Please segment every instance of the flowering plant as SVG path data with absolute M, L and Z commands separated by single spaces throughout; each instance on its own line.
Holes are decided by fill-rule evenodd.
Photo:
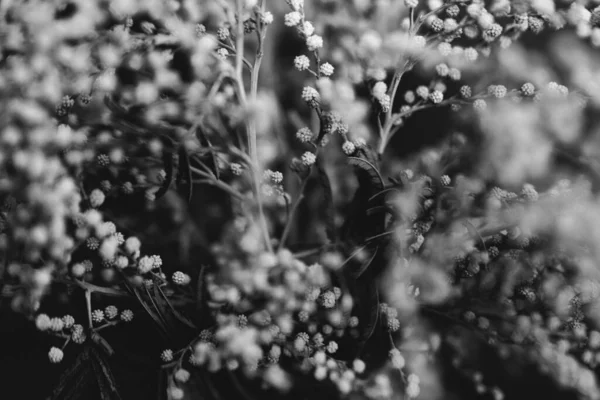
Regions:
M 507 0 L 285 0 L 34 0 L 0 2 L 0 223 L 2 313 L 27 319 L 37 330 L 36 342 L 48 344 L 48 363 L 64 366 L 50 391 L 52 399 L 102 398 L 218 398 L 306 397 L 367 399 L 520 398 L 528 384 L 546 383 L 549 396 L 600 399 L 596 375 L 600 352 L 600 306 L 599 229 L 597 142 L 598 75 L 594 70 L 600 38 L 600 6 L 597 1 Z M 140 370 L 148 392 L 126 380 L 132 372 L 119 370 L 121 364 Z

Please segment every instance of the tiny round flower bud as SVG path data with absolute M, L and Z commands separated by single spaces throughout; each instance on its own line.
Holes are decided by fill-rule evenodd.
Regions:
M 449 186 L 451 183 L 451 179 L 448 175 L 444 175 L 440 178 L 440 182 L 441 182 L 443 186 Z
M 114 305 L 110 305 L 105 308 L 104 313 L 107 319 L 113 319 L 117 317 L 118 313 L 118 309 Z
M 188 275 L 180 271 L 176 271 L 172 276 L 172 281 L 177 285 L 184 286 L 190 283 L 191 279 Z
M 261 16 L 261 22 L 266 25 L 269 25 L 273 23 L 274 19 L 274 17 L 272 13 L 270 12 L 266 12 L 262 15 Z
M 314 51 L 318 49 L 323 47 L 323 40 L 321 36 L 317 35 L 312 35 L 306 39 L 306 44 L 309 50 L 310 51 Z
M 99 323 L 103 321 L 105 317 L 104 314 L 105 313 L 101 310 L 97 309 L 92 312 L 92 321 L 96 323 Z
M 48 355 L 50 362 L 56 364 L 56 363 L 60 363 L 62 360 L 64 355 L 62 350 L 56 347 L 52 347 L 49 352 Z
M 296 136 L 296 137 L 300 142 L 305 143 L 306 143 L 312 140 L 314 136 L 313 132 L 307 127 L 304 127 L 297 131 Z
M 62 318 L 64 325 L 65 328 L 68 329 L 72 328 L 75 322 L 74 317 L 70 315 L 66 315 L 62 317 Z
M 338 344 L 334 341 L 330 341 L 327 346 L 327 352 L 331 354 L 336 353 L 338 349 Z
M 309 69 L 310 65 L 310 60 L 307 56 L 303 55 L 301 55 L 294 58 L 294 65 L 297 70 L 302 71 Z
M 39 314 L 36 318 L 36 319 L 35 323 L 38 330 L 43 331 L 50 329 L 51 325 L 50 319 L 48 315 L 44 314 Z
M 120 315 L 120 319 L 125 322 L 131 322 L 133 319 L 134 315 L 132 311 L 128 309 L 124 310 L 123 310 Z
M 237 176 L 241 175 L 243 171 L 243 167 L 238 163 L 231 163 L 230 165 L 230 169 L 232 173 L 232 174 Z
M 342 149 L 345 154 L 349 156 L 353 154 L 356 150 L 356 146 L 352 142 L 348 141 L 345 141 L 342 146 Z
M 284 22 L 286 26 L 291 27 L 298 25 L 301 21 L 302 17 L 301 13 L 297 11 L 294 11 L 289 13 L 284 16 Z
M 334 307 L 336 303 L 336 299 L 335 294 L 331 291 L 326 291 L 321 295 L 320 299 L 320 303 L 323 307 L 328 308 L 332 308 Z
M 319 69 L 320 74 L 327 77 L 331 76 L 334 72 L 334 68 L 331 64 L 327 63 L 325 63 L 321 65 Z
M 217 56 L 222 60 L 226 60 L 229 55 L 229 51 L 225 48 L 220 48 L 215 52 L 217 52 Z
M 439 76 L 444 77 L 448 76 L 450 70 L 447 64 L 443 63 L 436 65 L 436 71 Z
M 163 350 L 160 356 L 161 360 L 164 362 L 169 362 L 173 361 L 173 351 L 170 349 L 166 349 L 164 350 Z
M 190 372 L 182 368 L 180 368 L 175 372 L 174 377 L 178 382 L 185 383 L 189 380 L 190 374 Z
M 465 85 L 460 88 L 460 94 L 462 98 L 469 99 L 472 95 L 472 91 L 470 86 Z
M 313 153 L 308 151 L 304 153 L 301 158 L 304 165 L 309 166 L 313 165 L 316 161 L 316 155 Z
M 62 331 L 65 326 L 63 320 L 60 318 L 55 317 L 50 319 L 50 330 L 52 330 L 54 332 L 58 332 Z
M 395 348 L 389 351 L 389 357 L 394 368 L 401 369 L 403 368 L 405 364 L 405 360 L 404 358 L 398 349 Z
M 320 100 L 320 96 L 318 91 L 314 88 L 309 86 L 303 88 L 302 95 L 302 99 L 308 103 L 311 104 Z
M 444 98 L 444 96 L 442 92 L 438 90 L 434 90 L 429 96 L 429 98 L 434 104 L 438 104 L 442 102 Z
M 474 101 L 473 105 L 476 110 L 481 111 L 486 109 L 487 105 L 487 103 L 482 99 L 478 99 Z
M 429 89 L 425 86 L 418 86 L 416 90 L 416 94 L 423 99 L 427 99 L 429 96 Z
M 99 189 L 94 189 L 90 194 L 89 198 L 90 204 L 92 207 L 96 208 L 100 206 L 104 203 L 105 199 L 105 196 L 103 192 Z
M 444 22 L 443 20 L 439 18 L 436 18 L 432 20 L 430 26 L 433 31 L 437 33 L 442 31 L 444 28 Z
M 419 0 L 404 0 L 404 4 L 409 8 L 416 8 L 418 6 Z
M 532 83 L 526 82 L 528 83 L 523 84 L 521 88 L 521 91 L 523 95 L 528 96 L 533 96 L 535 93 L 535 87 Z

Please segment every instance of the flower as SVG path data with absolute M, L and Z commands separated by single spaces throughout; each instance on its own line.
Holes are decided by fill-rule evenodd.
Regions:
M 316 155 L 313 153 L 308 151 L 304 153 L 301 158 L 304 165 L 309 166 L 313 165 L 316 161 Z
M 118 313 L 118 309 L 114 305 L 110 305 L 105 308 L 104 313 L 107 319 L 113 319 L 117 317 Z
M 294 65 L 297 70 L 302 71 L 309 69 L 310 65 L 310 60 L 307 56 L 303 55 L 301 55 L 294 58 Z
M 39 314 L 36 318 L 35 323 L 38 330 L 43 331 L 50 329 L 51 324 L 50 320 L 51 321 L 49 316 L 45 314 Z
M 398 349 L 394 348 L 393 349 L 389 351 L 389 357 L 391 361 L 393 367 L 397 369 L 401 369 L 404 368 L 405 362 L 405 360 L 401 353 Z
M 261 15 L 261 22 L 266 25 L 269 25 L 273 23 L 274 19 L 274 17 L 272 13 L 268 11 Z
M 309 86 L 303 88 L 302 95 L 302 99 L 308 103 L 311 104 L 320 100 L 320 96 L 318 91 L 314 88 Z
M 190 376 L 190 372 L 182 368 L 180 368 L 175 372 L 174 377 L 178 382 L 184 383 L 188 381 Z
M 313 139 L 314 135 L 312 131 L 307 127 L 302 127 L 304 128 L 299 129 L 296 134 L 296 137 L 300 142 L 305 143 L 309 142 Z
M 535 93 L 535 86 L 531 83 L 527 82 L 521 86 L 521 91 L 523 95 L 528 96 L 533 96 Z
M 75 321 L 73 316 L 69 315 L 66 315 L 62 317 L 63 322 L 66 329 L 70 329 L 74 325 Z
M 120 315 L 120 319 L 125 322 L 129 322 L 132 321 L 134 315 L 132 311 L 128 309 L 124 310 L 123 310 Z
M 284 22 L 286 26 L 291 27 L 298 25 L 301 21 L 302 19 L 302 15 L 300 12 L 296 11 L 291 11 L 293 12 L 287 13 L 284 17 Z
M 321 36 L 317 35 L 311 35 L 313 36 L 309 36 L 306 40 L 306 44 L 309 50 L 310 51 L 314 51 L 318 49 L 323 47 L 323 39 Z
M 336 353 L 338 349 L 338 344 L 334 341 L 330 341 L 327 346 L 327 352 L 331 354 Z
M 99 323 L 103 321 L 105 317 L 104 312 L 101 310 L 97 309 L 92 312 L 92 321 L 96 323 Z
M 95 208 L 99 207 L 103 204 L 105 200 L 105 196 L 103 192 L 99 189 L 95 189 L 90 193 L 89 197 L 90 205 Z
M 416 8 L 418 6 L 419 0 L 404 0 L 404 4 L 409 8 Z
M 48 359 L 49 357 L 50 362 L 55 364 L 61 362 L 64 356 L 63 351 L 60 349 L 56 347 L 51 347 L 51 348 L 48 354 Z
M 334 72 L 334 68 L 331 64 L 327 63 L 325 63 L 320 66 L 319 71 L 321 74 L 322 75 L 327 77 L 331 76 Z
M 160 357 L 162 361 L 166 363 L 169 362 L 173 361 L 173 351 L 170 349 L 166 349 L 162 351 Z
M 176 271 L 172 276 L 172 281 L 177 285 L 184 286 L 190 283 L 191 279 L 188 275 L 180 271 Z
M 444 98 L 443 92 L 436 90 L 431 93 L 430 92 L 429 98 L 434 104 L 438 104 L 442 102 Z
M 355 144 L 350 141 L 345 141 L 342 146 L 342 149 L 345 154 L 349 156 L 353 154 L 356 150 L 356 148 Z

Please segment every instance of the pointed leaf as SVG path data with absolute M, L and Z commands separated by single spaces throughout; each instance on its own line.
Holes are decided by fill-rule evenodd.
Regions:
M 337 234 L 335 224 L 335 208 L 333 202 L 333 198 L 331 184 L 328 176 L 321 162 L 317 162 L 316 166 L 320 185 L 323 190 L 324 202 L 323 210 L 325 214 L 324 219 L 326 223 L 326 232 L 329 239 L 334 244 L 337 240 Z

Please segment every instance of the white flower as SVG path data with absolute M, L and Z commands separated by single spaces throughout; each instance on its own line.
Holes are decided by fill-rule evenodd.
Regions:
M 291 27 L 298 25 L 301 21 L 302 20 L 302 16 L 299 11 L 294 11 L 289 13 L 284 16 L 284 22 L 286 26 Z
M 317 35 L 312 35 L 306 39 L 306 44 L 307 46 L 310 51 L 314 51 L 318 49 L 323 47 L 323 39 L 321 36 Z
M 384 98 L 382 97 L 386 95 L 388 89 L 387 85 L 383 82 L 380 81 L 375 84 L 372 89 L 372 95 L 377 99 L 379 99 Z
M 104 203 L 105 199 L 105 196 L 103 192 L 99 189 L 94 189 L 90 194 L 89 198 L 90 204 L 92 207 L 96 208 L 100 206 Z
M 320 66 L 319 71 L 321 74 L 327 77 L 331 76 L 332 75 L 334 71 L 334 67 L 329 63 L 325 63 Z
M 60 363 L 62 360 L 64 355 L 62 350 L 56 347 L 52 347 L 48 353 L 48 357 L 51 363 Z
M 314 88 L 309 86 L 303 88 L 302 97 L 303 100 L 307 102 L 318 101 L 320 100 L 320 96 L 318 91 Z
M 294 58 L 294 65 L 297 70 L 302 71 L 309 69 L 310 65 L 310 60 L 307 56 L 303 55 L 301 55 Z
M 316 161 L 316 156 L 314 153 L 306 151 L 302 156 L 302 163 L 307 166 L 309 166 L 313 165 Z
M 353 154 L 356 150 L 356 146 L 350 141 L 345 141 L 342 146 L 342 149 L 345 154 L 348 155 L 348 156 Z
M 274 17 L 272 13 L 270 12 L 265 12 L 261 17 L 261 22 L 266 25 L 269 25 L 273 23 L 274 19 Z
M 299 29 L 301 33 L 308 37 L 314 34 L 315 29 L 313 25 L 310 21 L 305 21 Z
M 306 143 L 312 140 L 314 136 L 313 132 L 307 127 L 304 127 L 297 131 L 296 136 L 296 137 L 300 142 L 305 143 Z

